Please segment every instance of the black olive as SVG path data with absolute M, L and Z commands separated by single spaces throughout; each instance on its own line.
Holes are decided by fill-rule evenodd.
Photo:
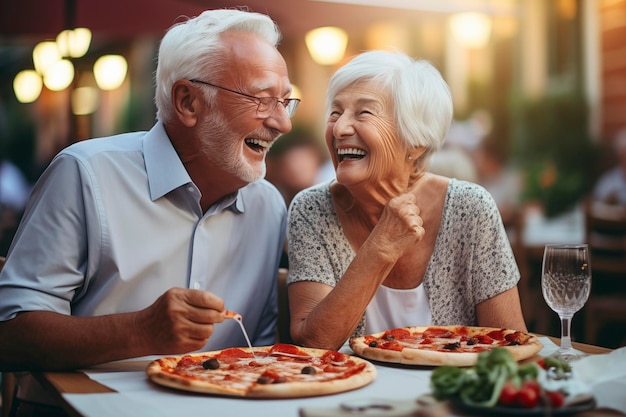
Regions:
M 368 346 L 373 348 L 377 347 L 378 344 L 377 341 L 373 341 L 371 342 L 370 342 Z
M 301 373 L 304 374 L 314 375 L 316 374 L 316 370 L 314 367 L 310 366 L 306 366 L 302 368 Z
M 475 338 L 469 338 L 467 341 L 467 345 L 472 346 L 470 345 L 475 345 L 477 342 Z
M 459 342 L 453 342 L 455 343 L 450 343 L 443 346 L 443 349 L 450 350 L 456 350 L 461 347 Z
M 273 381 L 273 379 L 267 376 L 261 376 L 257 379 L 257 383 L 262 384 L 271 384 Z
M 219 361 L 215 358 L 211 358 L 203 362 L 202 365 L 204 369 L 210 369 L 212 370 L 217 369 L 221 366 L 220 365 Z

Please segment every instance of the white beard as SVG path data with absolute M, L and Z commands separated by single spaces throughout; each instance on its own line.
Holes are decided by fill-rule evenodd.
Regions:
M 199 128 L 199 133 L 201 137 L 201 147 L 202 151 L 213 164 L 225 172 L 233 175 L 247 183 L 255 182 L 265 177 L 266 171 L 265 163 L 252 165 L 242 156 L 241 146 L 247 146 L 240 143 L 240 138 L 233 135 L 226 123 L 223 114 L 218 113 L 202 122 Z M 213 141 L 212 138 L 219 138 L 219 141 Z

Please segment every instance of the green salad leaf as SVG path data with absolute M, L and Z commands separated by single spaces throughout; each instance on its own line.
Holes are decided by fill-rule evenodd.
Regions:
M 490 351 L 482 352 L 478 355 L 477 363 L 471 368 L 462 368 L 451 366 L 443 366 L 434 370 L 431 376 L 431 386 L 434 396 L 439 400 L 454 398 L 459 398 L 465 403 L 470 405 L 490 407 L 496 404 L 503 386 L 508 381 L 513 381 L 518 387 L 525 379 L 535 379 L 538 374 L 538 364 L 530 363 L 520 367 L 506 348 L 495 348 Z

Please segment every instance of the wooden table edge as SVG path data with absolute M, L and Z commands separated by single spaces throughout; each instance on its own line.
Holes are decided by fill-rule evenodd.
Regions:
M 73 417 L 83 417 L 65 398 L 62 394 L 78 394 L 111 393 L 117 391 L 92 379 L 85 373 L 87 370 L 58 372 L 44 371 L 31 373 L 36 379 L 61 405 L 68 414 Z M 135 371 L 144 370 L 150 361 L 144 360 L 136 361 L 118 361 L 95 366 L 89 369 L 89 371 L 110 371 L 114 372 Z
M 116 391 L 92 379 L 82 371 L 72 371 L 70 372 L 34 372 L 32 373 L 35 378 L 58 402 L 67 414 L 72 417 L 85 417 L 75 409 L 65 398 L 62 394 L 76 394 L 108 393 Z
M 579 342 L 572 342 L 572 346 L 576 349 L 581 351 L 585 353 L 594 355 L 597 354 L 604 354 L 609 353 L 615 349 L 608 348 L 599 346 L 591 345 Z M 560 338 L 551 336 L 539 335 L 536 336 L 543 337 L 548 337 L 552 341 L 558 346 L 560 343 Z

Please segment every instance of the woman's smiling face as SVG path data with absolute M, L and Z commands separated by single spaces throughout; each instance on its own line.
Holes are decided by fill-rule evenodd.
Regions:
M 337 94 L 332 101 L 325 133 L 326 142 L 336 168 L 336 178 L 339 183 L 348 186 L 364 182 L 377 183 L 407 177 L 407 148 L 403 141 L 398 138 L 393 106 L 391 98 L 377 83 L 369 81 L 361 81 L 346 87 Z

